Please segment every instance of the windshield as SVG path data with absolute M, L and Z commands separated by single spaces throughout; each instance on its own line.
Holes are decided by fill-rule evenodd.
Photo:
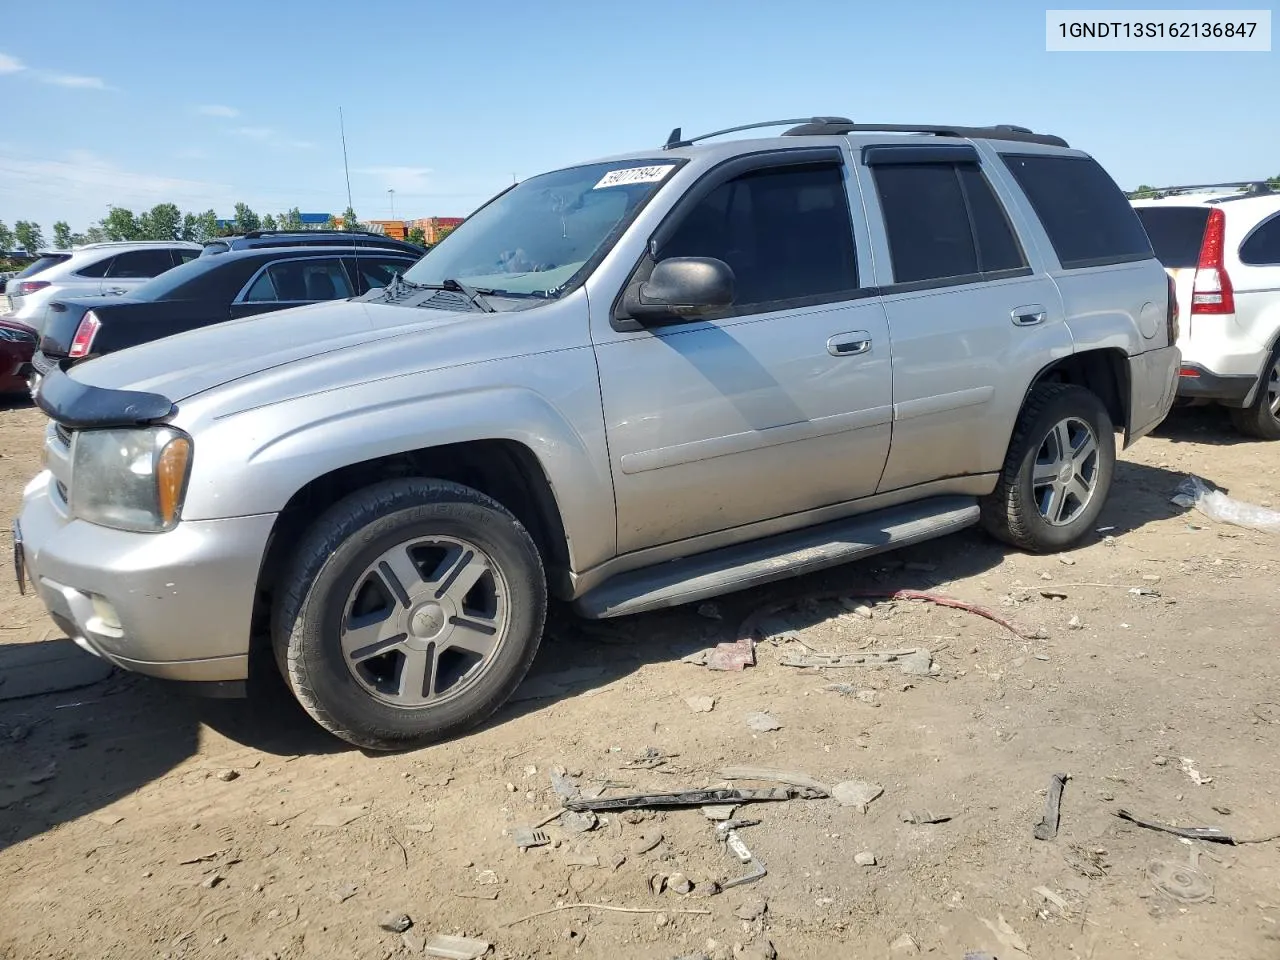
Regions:
M 1190 268 L 1198 264 L 1206 224 L 1208 220 L 1209 210 L 1204 207 L 1151 206 L 1136 208 L 1157 257 L 1164 266 L 1170 268 Z
M 436 286 L 449 279 L 459 280 L 484 293 L 555 298 L 576 287 L 679 164 L 675 159 L 614 161 L 565 169 L 533 177 L 511 188 L 474 213 L 403 275 L 406 281 Z
M 29 265 L 16 275 L 15 279 L 27 277 L 56 265 L 64 262 L 70 258 L 70 254 L 57 254 L 53 255 L 43 255 Z

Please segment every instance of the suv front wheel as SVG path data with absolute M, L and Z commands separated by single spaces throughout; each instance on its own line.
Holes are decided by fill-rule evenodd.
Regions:
M 538 552 L 525 527 L 496 501 L 470 488 L 438 480 L 404 479 L 380 483 L 352 494 L 325 512 L 305 534 L 285 576 L 274 613 L 273 640 L 278 663 L 296 697 L 315 720 L 340 738 L 366 749 L 400 749 L 441 739 L 477 725 L 504 703 L 528 671 L 540 643 L 546 608 L 545 576 Z
M 1052 383 L 1034 386 L 1019 416 L 996 490 L 981 500 L 982 524 L 988 532 L 1004 542 L 1033 552 L 1051 552 L 1071 547 L 1091 529 L 1103 507 L 1112 482 L 1116 455 L 1113 423 L 1104 405 L 1094 393 L 1080 386 Z

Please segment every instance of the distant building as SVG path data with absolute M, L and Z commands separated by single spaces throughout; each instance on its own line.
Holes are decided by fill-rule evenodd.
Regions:
M 422 230 L 427 245 L 433 245 L 439 242 L 462 223 L 465 218 L 455 217 L 429 217 L 414 220 L 409 222 L 409 228 L 417 228 Z

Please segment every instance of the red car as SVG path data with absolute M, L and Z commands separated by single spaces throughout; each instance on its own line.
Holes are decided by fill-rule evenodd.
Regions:
M 27 389 L 27 368 L 32 358 L 36 346 L 37 334 L 34 328 L 22 322 L 10 319 L 0 318 L 0 394 L 24 393 Z

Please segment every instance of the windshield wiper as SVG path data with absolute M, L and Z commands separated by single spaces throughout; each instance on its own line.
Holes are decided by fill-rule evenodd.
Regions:
M 440 289 L 461 293 L 469 299 L 471 303 L 484 312 L 496 312 L 496 308 L 487 302 L 478 290 L 454 278 L 446 278 L 440 285 Z

